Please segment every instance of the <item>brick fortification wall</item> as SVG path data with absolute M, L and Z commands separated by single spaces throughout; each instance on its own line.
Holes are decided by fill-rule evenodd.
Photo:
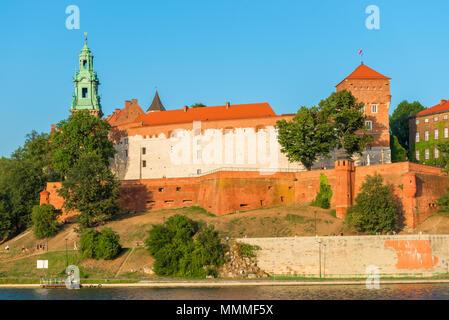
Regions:
M 121 191 L 122 205 L 127 207 L 132 211 L 139 211 L 160 208 L 174 208 L 194 206 L 200 206 L 213 213 L 219 215 L 271 206 L 296 203 L 310 203 L 315 197 L 319 189 L 319 180 L 321 172 L 325 174 L 333 191 L 331 206 L 336 209 L 338 217 L 343 218 L 347 210 L 353 203 L 367 175 L 372 175 L 376 172 L 383 176 L 385 184 L 390 185 L 403 210 L 407 226 L 414 228 L 417 224 L 436 211 L 436 200 L 445 193 L 445 187 L 449 184 L 447 176 L 441 173 L 439 168 L 407 162 L 355 167 L 352 161 L 345 161 L 341 160 L 336 162 L 336 169 L 295 172 L 279 172 L 270 174 L 257 172 L 223 171 L 197 177 L 135 180 L 122 181 Z M 51 203 L 57 208 L 61 208 L 62 200 L 56 193 L 58 183 L 48 183 L 46 191 L 41 192 L 41 203 Z
M 322 275 L 369 274 L 368 267 L 376 266 L 381 274 L 414 273 L 431 273 L 436 272 L 447 273 L 447 265 L 443 263 L 449 259 L 449 235 L 408 235 L 406 236 L 371 236 L 319 237 L 275 238 L 254 238 L 238 239 L 239 241 L 259 246 L 262 250 L 256 250 L 258 266 L 265 271 L 271 274 L 289 273 L 318 275 L 321 266 Z

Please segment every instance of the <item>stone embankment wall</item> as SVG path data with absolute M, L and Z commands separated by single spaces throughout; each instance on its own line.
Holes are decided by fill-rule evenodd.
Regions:
M 431 273 L 435 272 L 444 273 L 448 271 L 449 253 L 449 235 L 411 235 L 397 236 L 351 236 L 276 238 L 255 238 L 237 239 L 239 241 L 259 246 L 261 250 L 256 250 L 258 265 L 261 269 L 270 274 L 282 274 L 289 273 L 318 275 L 320 270 L 320 262 L 322 275 L 355 274 L 369 274 L 373 271 L 366 270 L 370 266 L 376 266 L 381 274 L 414 273 Z

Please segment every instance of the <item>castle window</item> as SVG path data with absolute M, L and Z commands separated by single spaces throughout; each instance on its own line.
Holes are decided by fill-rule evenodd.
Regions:
M 146 167 L 146 160 L 143 160 L 142 163 L 142 167 Z
M 377 109 L 378 105 L 376 104 L 372 104 L 371 107 L 371 112 L 373 113 L 377 113 Z
M 429 141 L 429 131 L 425 131 L 425 141 Z
M 360 111 L 363 113 L 365 113 L 365 106 L 361 107 Z
M 82 98 L 88 98 L 88 89 L 86 88 L 82 88 Z
M 416 123 L 417 126 L 419 124 L 419 120 L 417 118 Z
M 419 132 L 416 132 L 415 138 L 415 142 L 419 142 L 419 137 L 420 139 Z
M 429 119 L 427 117 L 425 120 L 425 123 L 428 123 L 429 121 Z
M 84 69 L 87 69 L 87 60 L 83 60 L 83 65 Z
M 159 193 L 160 192 L 163 192 L 164 188 L 158 188 Z
M 142 155 L 145 155 L 146 153 L 146 149 L 144 146 L 142 149 Z
M 444 115 L 443 118 L 445 120 L 449 119 L 448 118 L 448 115 Z
M 444 128 L 444 138 L 448 138 L 449 136 L 449 132 L 448 128 Z
M 439 131 L 440 130 L 436 129 L 434 131 L 434 139 L 437 140 L 439 139 Z
M 425 149 L 425 160 L 429 160 L 430 156 L 430 154 L 429 149 Z
M 420 159 L 420 151 L 418 150 L 416 150 L 415 155 L 416 160 L 419 161 Z
M 434 117 L 434 122 L 436 122 L 440 119 L 438 117 Z
M 367 130 L 372 130 L 372 121 L 365 121 L 365 125 L 367 128 Z
M 181 187 L 176 187 L 176 191 L 179 192 L 181 189 Z
M 437 159 L 439 158 L 439 151 L 436 147 L 434 150 L 434 158 Z
M 201 160 L 201 150 L 197 150 L 197 160 Z
M 197 174 L 201 174 L 201 169 L 197 169 Z

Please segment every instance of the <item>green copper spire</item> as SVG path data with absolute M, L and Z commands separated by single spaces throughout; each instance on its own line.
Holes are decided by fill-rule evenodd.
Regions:
M 98 87 L 100 84 L 96 73 L 93 66 L 93 55 L 87 45 L 87 38 L 85 38 L 85 43 L 79 55 L 79 71 L 75 71 L 75 75 L 73 79 L 75 91 L 72 98 L 71 113 L 75 112 L 79 110 L 90 110 L 92 114 L 96 115 L 100 117 L 103 115 L 101 109 L 100 98 L 98 95 Z

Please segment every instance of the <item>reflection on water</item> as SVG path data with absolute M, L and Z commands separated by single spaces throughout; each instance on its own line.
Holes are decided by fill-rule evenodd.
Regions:
M 299 300 L 322 299 L 326 300 L 341 299 L 386 299 L 390 300 L 425 299 L 449 299 L 449 284 L 409 284 L 381 285 L 380 289 L 367 289 L 362 285 L 338 285 L 316 286 L 275 286 L 241 287 L 205 288 L 86 288 L 78 290 L 58 289 L 0 289 L 0 300 L 10 300 L 21 299 L 25 300 L 48 299 L 76 300 L 80 299 L 93 300 L 113 299 L 140 300 L 169 300 L 173 299 L 186 300 L 260 300 Z

